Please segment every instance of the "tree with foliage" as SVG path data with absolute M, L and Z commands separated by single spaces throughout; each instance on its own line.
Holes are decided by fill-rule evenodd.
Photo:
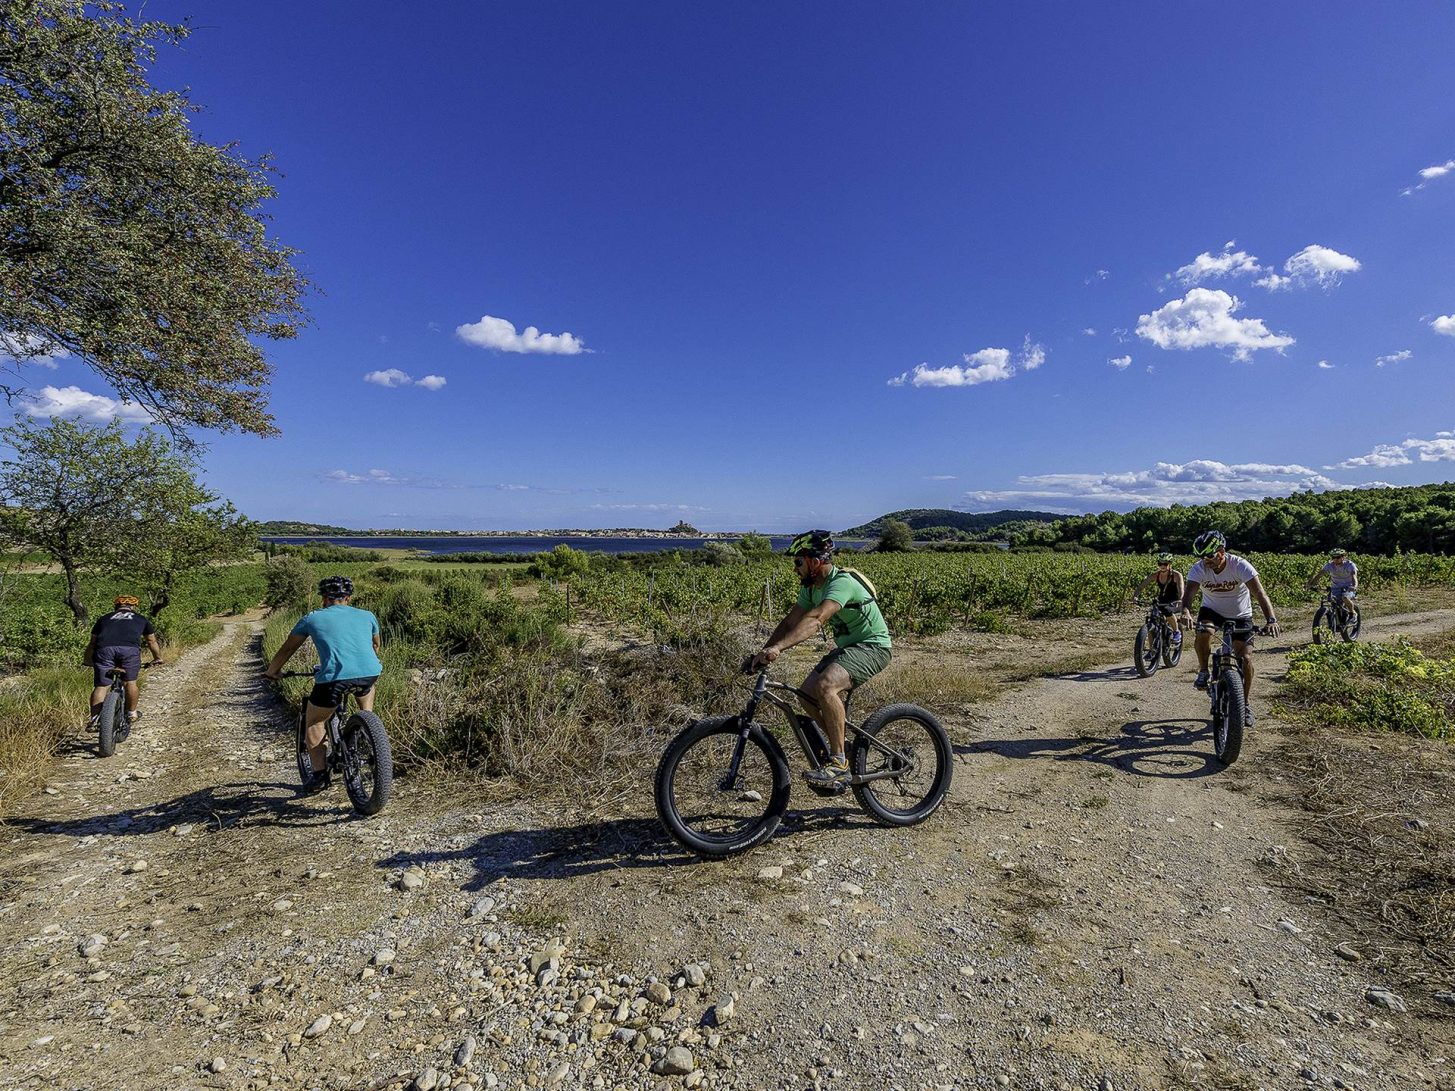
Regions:
M 765 535 L 755 532 L 747 532 L 736 545 L 745 558 L 752 561 L 762 560 L 771 556 L 773 551 L 771 540 Z
M 186 425 L 267 434 L 276 432 L 265 398 L 271 367 L 252 339 L 292 338 L 304 319 L 301 298 L 306 284 L 290 263 L 293 251 L 268 238 L 260 206 L 275 195 L 267 159 L 250 163 L 229 146 L 215 147 L 195 138 L 188 121 L 195 108 L 182 93 L 158 91 L 146 79 L 158 43 L 177 45 L 191 32 L 186 25 L 132 21 L 118 3 L 74 0 L 7 0 L 0 4 L 0 353 L 20 363 L 64 351 L 84 361 L 126 400 L 138 403 L 177 437 Z
M 590 555 L 575 549 L 562 542 L 548 552 L 541 552 L 536 555 L 529 574 L 544 578 L 557 580 L 566 579 L 583 574 L 590 569 Z
M 913 530 L 907 523 L 896 519 L 886 519 L 882 522 L 881 531 L 875 549 L 880 552 L 903 552 L 913 548 Z
M 299 556 L 292 553 L 270 559 L 265 566 L 265 604 L 273 609 L 298 608 L 304 606 L 312 589 L 312 574 L 310 566 Z
M 66 602 L 78 626 L 88 620 L 89 610 L 78 594 L 79 575 L 84 571 L 113 571 L 144 584 L 164 607 L 178 572 L 237 555 L 251 546 L 251 538 L 236 511 L 197 484 L 192 457 L 177 451 L 165 437 L 146 429 L 130 442 L 117 421 L 102 429 L 59 418 L 44 426 L 23 418 L 0 433 L 13 453 L 0 461 L 0 534 L 21 546 L 43 552 L 62 568 L 66 583 Z

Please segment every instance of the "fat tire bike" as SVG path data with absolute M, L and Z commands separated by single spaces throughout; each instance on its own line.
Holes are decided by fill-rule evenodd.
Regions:
M 1210 717 L 1215 756 L 1223 766 L 1231 765 L 1240 755 L 1245 735 L 1247 704 L 1243 675 L 1233 650 L 1233 640 L 1238 633 L 1259 634 L 1268 632 L 1266 627 L 1241 626 L 1236 620 L 1222 622 L 1222 644 L 1210 656 L 1207 692 L 1210 700 Z
M 705 857 L 722 857 L 746 851 L 773 836 L 788 808 L 791 780 L 789 759 L 775 734 L 754 719 L 764 700 L 778 708 L 812 768 L 822 768 L 829 760 L 828 742 L 819 725 L 783 695 L 788 694 L 816 707 L 814 700 L 798 688 L 770 679 L 766 669 L 759 672 L 744 709 L 738 715 L 700 719 L 673 738 L 662 755 L 655 776 L 655 803 L 662 826 L 680 845 Z M 847 784 L 808 788 L 830 797 L 850 788 L 859 806 L 880 826 L 909 827 L 927 820 L 943 801 L 951 785 L 953 752 L 947 733 L 934 715 L 916 705 L 900 703 L 878 708 L 859 725 L 846 721 L 850 775 Z
M 347 707 L 351 693 L 345 693 L 325 723 L 326 771 L 342 779 L 353 808 L 359 815 L 370 816 L 383 810 L 391 793 L 393 776 L 392 752 L 385 726 L 375 712 L 358 709 L 349 714 Z M 314 774 L 306 740 L 306 721 L 308 702 L 306 697 L 301 703 L 296 722 L 296 744 L 297 766 L 301 784 L 308 786 Z M 314 678 L 312 672 L 289 671 L 280 673 L 279 678 Z
M 1174 641 L 1172 626 L 1168 619 L 1178 608 L 1168 604 L 1136 600 L 1136 605 L 1148 607 L 1147 615 L 1134 640 L 1134 665 L 1140 677 L 1149 677 L 1157 671 L 1160 666 L 1175 667 L 1180 660 L 1182 652 L 1182 641 Z
M 1335 643 L 1336 639 L 1348 642 L 1356 640 L 1362 626 L 1362 618 L 1357 604 L 1348 601 L 1342 596 L 1330 591 L 1324 595 L 1314 616 L 1312 627 L 1312 639 L 1315 644 Z
M 121 668 L 112 668 L 106 672 L 111 683 L 98 714 L 98 752 L 101 757 L 109 757 L 113 755 L 117 746 L 129 737 L 131 725 L 127 718 L 125 703 L 125 671 Z M 142 670 L 151 668 L 155 663 L 150 662 L 142 664 Z

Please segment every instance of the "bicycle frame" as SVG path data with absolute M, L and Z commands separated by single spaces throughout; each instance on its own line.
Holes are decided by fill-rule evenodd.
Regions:
M 1208 691 L 1214 712 L 1216 711 L 1224 671 L 1234 665 L 1241 672 L 1241 666 L 1238 662 L 1233 647 L 1234 634 L 1238 625 L 1233 621 L 1224 621 L 1222 625 L 1222 643 L 1212 656 L 1210 662 Z
M 760 672 L 748 702 L 739 718 L 741 727 L 728 769 L 719 786 L 724 790 L 730 790 L 737 781 L 750 727 L 761 703 L 766 700 L 782 711 L 804 755 L 814 768 L 822 768 L 828 758 L 826 742 L 817 724 L 800 713 L 779 691 L 789 693 L 817 708 L 817 702 L 809 695 L 793 686 L 769 678 L 768 671 Z M 845 722 L 846 732 L 889 757 L 904 761 L 906 757 L 871 736 L 864 735 L 858 726 L 849 721 L 846 714 Z M 890 779 L 903 775 L 904 769 L 888 768 L 861 776 L 851 774 L 850 785 L 860 785 L 883 779 Z M 814 737 L 810 738 L 804 724 L 805 718 L 813 725 Z

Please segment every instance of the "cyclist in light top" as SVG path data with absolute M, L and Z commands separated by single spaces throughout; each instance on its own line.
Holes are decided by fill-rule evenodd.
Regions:
M 1155 582 L 1157 589 L 1156 604 L 1174 609 L 1178 607 L 1183 596 L 1184 580 L 1182 574 L 1173 567 L 1173 554 L 1164 551 L 1157 555 L 1157 568 L 1138 587 L 1135 594 L 1139 596 L 1142 591 Z M 1182 639 L 1178 616 L 1174 613 L 1168 616 L 1168 622 L 1172 630 L 1172 640 L 1174 645 L 1181 645 Z
M 759 669 L 775 661 L 783 651 L 810 638 L 822 625 L 830 628 L 837 647 L 818 662 L 801 687 L 818 705 L 803 704 L 828 737 L 830 759 L 822 769 L 808 771 L 804 776 L 814 786 L 835 787 L 848 782 L 849 768 L 845 752 L 845 694 L 883 670 L 891 658 L 890 634 L 871 587 L 862 578 L 833 564 L 834 543 L 828 530 L 813 530 L 795 537 L 787 549 L 801 584 L 798 600 L 774 630 L 765 646 L 752 659 L 752 669 Z
M 372 712 L 377 680 L 382 671 L 379 622 L 373 613 L 351 606 L 354 584 L 348 577 L 334 576 L 320 580 L 319 591 L 324 606 L 300 619 L 264 671 L 264 677 L 275 680 L 290 658 L 309 638 L 313 639 L 320 663 L 314 674 L 315 684 L 307 700 L 305 726 L 313 776 L 303 791 L 312 792 L 328 787 L 330 779 L 326 764 L 325 722 L 349 692 L 357 695 L 359 709 Z
M 1278 624 L 1271 603 L 1254 566 L 1243 557 L 1227 552 L 1225 536 L 1219 531 L 1209 530 L 1198 536 L 1193 545 L 1193 553 L 1200 558 L 1189 570 L 1182 598 L 1183 620 L 1191 622 L 1190 605 L 1200 589 L 1203 599 L 1198 613 L 1195 643 L 1200 668 L 1193 684 L 1200 690 L 1208 686 L 1212 633 L 1228 621 L 1236 622 L 1232 646 L 1243 676 L 1245 699 L 1251 695 L 1254 671 L 1250 650 L 1253 643 L 1252 597 L 1256 596 L 1270 635 L 1278 635 Z M 1245 700 L 1245 722 L 1251 726 L 1253 720 L 1250 702 Z
M 1311 588 L 1317 585 L 1321 578 L 1326 577 L 1330 580 L 1330 592 L 1342 608 L 1346 609 L 1353 605 L 1358 586 L 1358 568 L 1343 548 L 1333 548 L 1329 554 L 1330 560 L 1322 566 L 1317 574 L 1309 580 L 1307 586 Z

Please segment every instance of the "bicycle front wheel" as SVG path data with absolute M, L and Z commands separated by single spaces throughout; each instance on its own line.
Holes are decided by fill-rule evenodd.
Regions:
M 379 717 L 371 711 L 358 710 L 349 717 L 341 733 L 343 780 L 355 812 L 367 816 L 379 813 L 387 803 L 392 786 L 392 752 L 387 733 Z
M 1314 617 L 1312 628 L 1312 639 L 1315 644 L 1332 643 L 1336 629 L 1335 619 L 1332 611 L 1325 607 L 1320 607 Z
M 1221 680 L 1221 690 L 1213 724 L 1215 755 L 1224 766 L 1232 764 L 1240 755 L 1244 734 L 1246 703 L 1242 678 L 1235 664 L 1226 670 Z
M 1134 646 L 1136 671 L 1142 677 L 1148 677 L 1155 673 L 1159 667 L 1161 658 L 1161 650 L 1156 632 L 1145 623 L 1137 633 Z
M 852 786 L 859 805 L 881 825 L 901 827 L 919 824 L 932 815 L 948 793 L 952 777 L 952 748 L 945 729 L 932 714 L 916 705 L 898 704 L 879 709 L 867 719 L 854 739 L 849 765 L 855 779 L 872 778 Z
M 1362 625 L 1362 621 L 1358 606 L 1347 608 L 1343 623 L 1340 628 L 1340 634 L 1344 642 L 1351 642 L 1357 639 Z
M 659 818 L 667 832 L 684 847 L 703 856 L 720 857 L 742 852 L 766 840 L 775 832 L 787 808 L 790 784 L 788 763 L 776 741 L 758 724 L 749 724 L 745 738 L 738 717 L 716 717 L 694 723 L 672 740 L 660 760 L 655 779 L 655 800 Z M 735 776 L 730 776 L 732 763 L 741 743 L 741 756 Z
M 108 757 L 114 754 L 117 742 L 122 738 L 125 713 L 124 700 L 121 692 L 113 688 L 106 693 L 100 712 L 98 731 L 98 750 L 101 757 Z

